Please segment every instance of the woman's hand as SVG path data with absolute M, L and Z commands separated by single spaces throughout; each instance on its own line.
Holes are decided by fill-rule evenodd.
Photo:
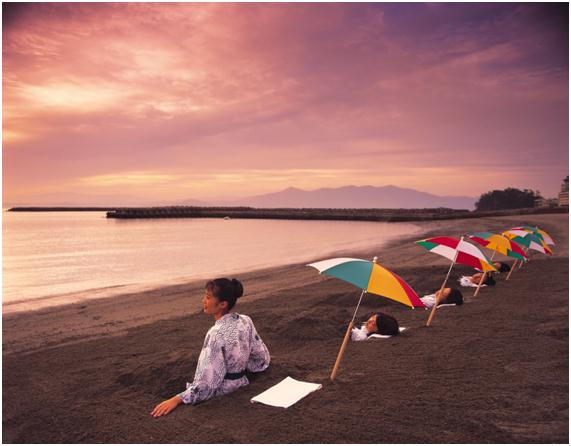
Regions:
M 166 415 L 176 408 L 180 404 L 183 402 L 181 398 L 177 395 L 159 404 L 155 407 L 151 413 L 152 417 L 158 417 Z

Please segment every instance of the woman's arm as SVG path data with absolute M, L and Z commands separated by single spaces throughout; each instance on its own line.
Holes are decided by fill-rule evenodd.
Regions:
M 158 417 L 166 415 L 176 408 L 178 405 L 183 403 L 182 399 L 177 395 L 167 400 L 166 400 L 155 407 L 151 413 L 152 417 Z
M 246 367 L 248 371 L 255 372 L 260 372 L 264 370 L 269 366 L 270 362 L 270 355 L 268 350 L 265 344 L 259 336 L 252 322 L 251 325 L 252 328 L 251 333 L 251 350 L 249 358 Z
M 197 368 L 193 382 L 187 384 L 186 390 L 157 405 L 151 413 L 152 416 L 157 417 L 168 414 L 180 404 L 196 404 L 202 401 L 212 398 L 222 382 L 226 373 L 226 368 L 222 348 L 219 341 L 215 340 L 215 336 L 208 335 L 199 358 Z
M 193 405 L 211 398 L 215 396 L 215 393 L 221 385 L 226 374 L 226 367 L 223 350 L 221 344 L 222 340 L 215 335 L 208 335 L 198 361 L 197 369 L 192 383 L 188 384 L 186 390 L 178 394 L 183 403 Z

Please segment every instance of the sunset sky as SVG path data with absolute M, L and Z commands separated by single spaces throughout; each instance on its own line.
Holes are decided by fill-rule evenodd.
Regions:
M 3 200 L 9 203 L 25 202 L 32 197 L 46 205 L 57 196 L 129 196 L 168 201 L 225 198 L 273 192 L 292 186 L 307 189 L 353 185 L 397 185 L 441 195 L 478 195 L 489 190 L 510 187 L 539 189 L 545 197 L 555 196 L 568 170 L 568 4 L 560 4 L 174 4 L 9 4 L 3 3 Z

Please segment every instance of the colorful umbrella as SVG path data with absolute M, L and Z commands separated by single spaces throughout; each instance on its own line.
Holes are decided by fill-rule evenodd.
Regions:
M 429 251 L 443 256 L 456 263 L 462 264 L 485 271 L 496 271 L 496 269 L 482 251 L 475 246 L 461 239 L 443 236 L 415 242 Z
M 554 246 L 556 244 L 555 243 L 550 235 L 546 232 L 537 227 L 529 226 L 520 226 L 522 227 L 514 228 L 515 229 L 523 229 L 528 231 L 534 234 L 539 237 L 543 240 L 545 244 Z
M 355 318 L 364 293 L 372 293 L 398 302 L 413 308 L 425 306 L 411 287 L 400 277 L 377 263 L 375 257 L 372 262 L 360 259 L 350 258 L 335 258 L 317 262 L 307 265 L 317 269 L 319 273 L 340 279 L 355 285 L 362 290 L 358 303 L 346 333 L 330 378 L 334 380 L 348 341 Z
M 470 235 L 469 239 L 481 245 L 486 248 L 490 249 L 503 255 L 511 257 L 520 260 L 527 260 L 528 258 L 524 251 L 514 242 L 508 238 L 504 236 L 487 232 L 481 232 Z M 493 256 L 492 258 L 489 260 L 493 260 Z
M 517 228 L 513 228 L 506 231 L 501 234 L 515 242 L 528 248 L 542 253 L 551 255 L 552 251 L 551 250 L 540 237 L 523 229 Z
M 462 264 L 480 269 L 484 272 L 491 271 L 496 271 L 496 269 L 482 251 L 472 244 L 465 242 L 463 237 L 459 240 L 455 238 L 443 236 L 415 242 L 429 251 L 443 256 L 451 260 L 451 264 L 445 279 L 440 289 L 440 294 L 444 289 L 453 266 L 456 263 Z M 430 326 L 437 307 L 437 302 L 434 303 L 426 325 Z
M 524 251 L 514 242 L 513 242 L 508 238 L 504 236 L 488 232 L 481 232 L 470 235 L 469 239 L 483 246 L 484 247 L 494 251 L 490 260 L 492 262 L 496 252 L 516 259 L 512 268 L 513 268 L 517 260 L 527 260 L 528 258 Z M 474 293 L 474 297 L 478 295 L 482 284 L 486 281 L 487 272 L 484 272 Z

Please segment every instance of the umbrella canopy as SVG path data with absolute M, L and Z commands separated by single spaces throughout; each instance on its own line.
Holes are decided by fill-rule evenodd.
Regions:
M 335 258 L 313 263 L 308 265 L 317 269 L 320 273 L 346 281 L 369 293 L 375 294 L 398 302 L 411 307 L 426 307 L 411 287 L 400 277 L 377 263 L 365 260 L 352 258 Z
M 534 234 L 543 240 L 545 244 L 550 245 L 555 245 L 555 243 L 550 235 L 546 232 L 537 227 L 527 226 L 520 226 L 522 227 L 514 228 L 515 229 L 523 229 Z
M 524 251 L 514 242 L 504 236 L 488 232 L 481 232 L 470 235 L 469 239 L 479 244 L 484 247 L 495 251 L 507 256 L 520 260 L 527 260 L 528 258 Z
M 540 237 L 523 229 L 513 228 L 509 230 L 502 233 L 502 234 L 510 239 L 515 242 L 528 248 L 542 253 L 551 255 L 552 254 L 551 250 Z
M 435 237 L 415 242 L 429 251 L 445 257 L 455 263 L 462 264 L 485 271 L 497 271 L 491 262 L 479 248 L 467 242 L 451 237 L 444 236 L 440 237 Z

